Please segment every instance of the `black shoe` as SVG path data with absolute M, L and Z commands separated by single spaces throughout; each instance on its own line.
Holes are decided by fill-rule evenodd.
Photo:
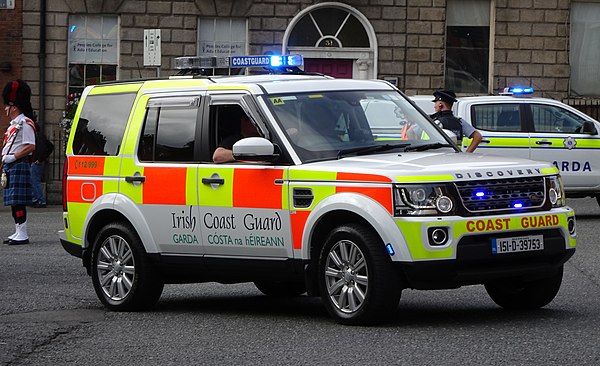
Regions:
M 13 239 L 9 240 L 8 245 L 18 245 L 29 244 L 29 240 L 28 239 L 20 240 L 11 240 Z
M 3 239 L 3 244 L 10 244 L 8 243 L 12 240 L 8 238 L 4 240 Z
M 37 208 L 46 208 L 46 204 L 42 204 L 35 202 L 37 203 L 34 203 L 32 207 Z

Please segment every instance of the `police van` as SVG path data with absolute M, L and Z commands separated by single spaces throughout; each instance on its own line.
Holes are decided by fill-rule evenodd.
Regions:
M 147 310 L 159 300 L 164 284 L 199 282 L 239 283 L 252 281 L 261 292 L 270 296 L 320 296 L 331 317 L 340 323 L 355 325 L 379 323 L 393 317 L 403 289 L 446 289 L 482 283 L 493 301 L 507 309 L 531 309 L 546 306 L 557 295 L 562 281 L 564 263 L 576 252 L 575 213 L 566 204 L 559 171 L 552 164 L 509 157 L 491 157 L 462 153 L 452 140 L 392 85 L 383 81 L 335 79 L 321 75 L 294 72 L 264 75 L 189 77 L 111 83 L 87 87 L 82 95 L 68 142 L 64 175 L 63 229 L 59 238 L 66 252 L 81 258 L 101 302 L 112 311 Z M 232 146 L 233 162 L 213 163 L 213 153 L 233 133 L 241 138 Z M 410 141 L 399 133 L 407 122 L 416 123 L 424 133 Z M 249 118 L 256 133 L 249 138 L 240 133 L 240 115 Z
M 453 107 L 454 115 L 459 117 L 479 130 L 483 139 L 476 151 L 485 154 L 493 154 L 511 157 L 518 157 L 549 162 L 558 168 L 562 177 L 566 192 L 568 197 L 595 197 L 600 204 L 600 127 L 600 123 L 578 110 L 558 101 L 546 98 L 532 97 L 533 88 L 527 87 L 502 88 L 501 95 L 470 97 L 460 97 Z M 433 114 L 432 96 L 415 96 L 411 97 L 426 113 Z M 463 150 L 468 146 L 468 139 L 463 139 Z

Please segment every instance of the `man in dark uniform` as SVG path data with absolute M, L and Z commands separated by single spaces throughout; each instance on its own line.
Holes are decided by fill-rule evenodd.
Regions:
M 473 139 L 465 152 L 473 152 L 482 140 L 482 135 L 473 127 L 469 124 L 454 116 L 452 110 L 453 103 L 456 102 L 456 94 L 451 90 L 438 90 L 433 93 L 434 97 L 434 109 L 436 113 L 430 116 L 442 128 L 452 131 L 457 137 L 459 145 L 461 144 L 463 137 L 467 137 Z

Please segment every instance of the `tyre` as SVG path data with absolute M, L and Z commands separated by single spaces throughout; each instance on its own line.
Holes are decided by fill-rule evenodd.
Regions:
M 319 285 L 322 299 L 327 310 L 334 320 L 341 324 L 352 325 L 370 325 L 379 323 L 388 318 L 395 310 L 399 302 L 402 290 L 400 276 L 394 268 L 391 260 L 379 236 L 367 227 L 356 224 L 348 224 L 336 228 L 332 230 L 322 249 L 319 259 L 318 273 Z
M 134 311 L 147 309 L 155 305 L 161 295 L 164 286 L 154 267 L 148 258 L 140 239 L 133 229 L 120 223 L 112 223 L 102 228 L 95 240 L 92 253 L 92 281 L 97 295 L 103 304 L 111 310 L 122 311 Z
M 506 309 L 517 310 L 536 309 L 544 306 L 550 303 L 556 296 L 560 288 L 563 275 L 563 266 L 553 275 L 549 277 L 532 281 L 513 280 L 509 279 L 485 284 L 485 288 L 488 294 L 496 304 Z
M 254 283 L 258 290 L 264 294 L 268 296 L 277 297 L 291 297 L 298 296 L 306 292 L 306 288 L 303 282 L 297 281 L 256 281 Z

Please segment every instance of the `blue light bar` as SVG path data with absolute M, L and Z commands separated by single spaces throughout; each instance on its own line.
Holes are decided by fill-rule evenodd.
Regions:
M 300 55 L 259 55 L 255 56 L 233 56 L 229 57 L 229 63 L 230 67 L 282 67 L 301 66 L 303 63 L 303 57 Z
M 501 95 L 515 95 L 515 96 L 532 94 L 534 91 L 533 87 L 522 87 L 518 86 L 516 87 L 507 87 L 500 90 L 499 93 Z
M 517 202 L 513 204 L 513 207 L 516 208 L 522 208 L 523 206 L 523 204 L 519 202 Z
M 475 194 L 476 197 L 483 197 L 485 196 L 485 192 L 483 191 L 476 191 Z

